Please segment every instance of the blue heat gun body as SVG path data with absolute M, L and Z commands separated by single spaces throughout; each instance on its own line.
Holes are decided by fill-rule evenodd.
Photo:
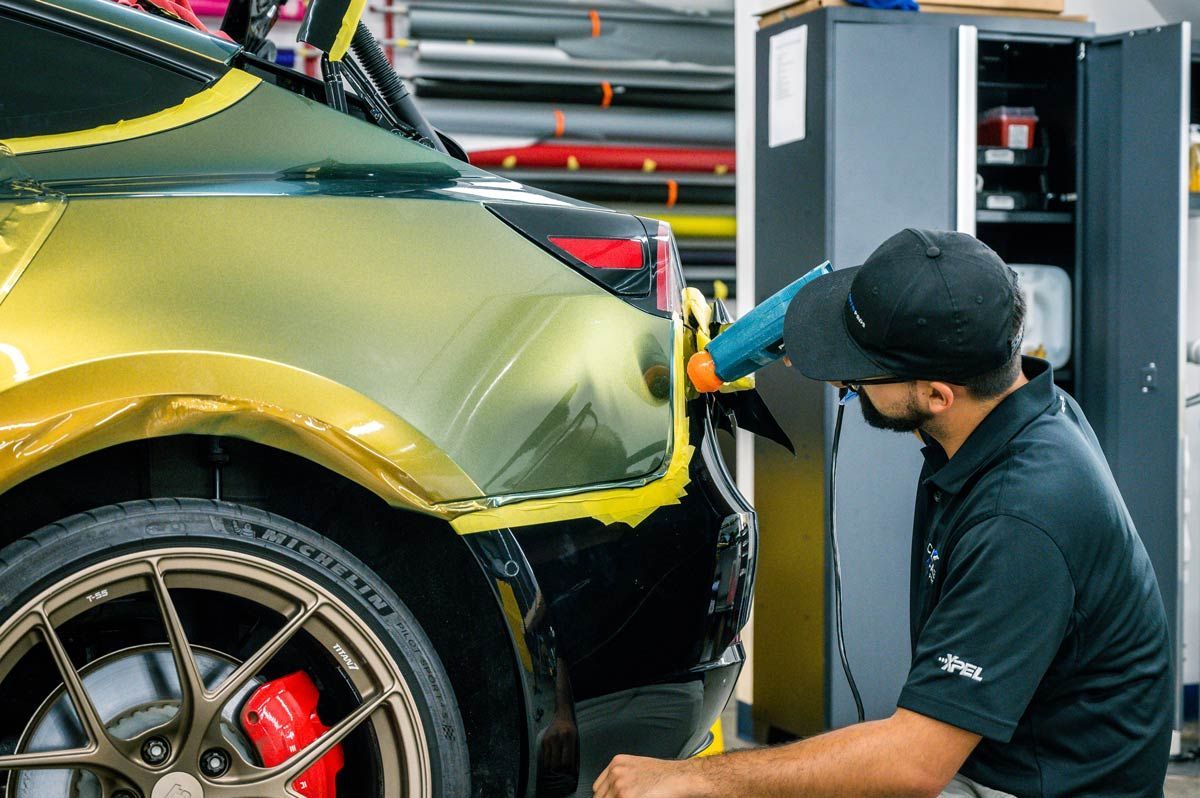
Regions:
M 784 355 L 783 336 L 784 321 L 788 305 L 801 288 L 819 277 L 832 272 L 831 262 L 827 261 L 808 272 L 760 304 L 711 341 L 705 349 L 692 356 L 687 367 L 690 379 L 698 390 L 706 393 L 718 390 L 723 384 L 737 380 L 777 360 Z

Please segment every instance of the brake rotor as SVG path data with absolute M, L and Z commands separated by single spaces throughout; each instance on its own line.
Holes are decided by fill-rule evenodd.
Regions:
M 130 739 L 173 718 L 179 709 L 181 691 L 170 648 L 164 644 L 122 650 L 95 661 L 81 670 L 83 685 L 110 734 L 118 739 Z M 24 730 L 17 752 L 47 752 L 84 746 L 88 740 L 65 692 L 61 686 L 47 698 Z M 18 773 L 7 789 L 7 798 L 102 798 L 101 786 L 93 774 L 83 771 L 60 770 L 25 770 Z M 257 689 L 261 679 L 249 681 L 231 697 L 222 711 L 221 728 L 228 743 L 250 762 L 255 760 L 254 748 L 241 730 L 235 713 L 246 697 Z M 237 662 L 218 653 L 193 647 L 193 655 L 202 680 L 210 688 L 218 684 L 237 667 Z

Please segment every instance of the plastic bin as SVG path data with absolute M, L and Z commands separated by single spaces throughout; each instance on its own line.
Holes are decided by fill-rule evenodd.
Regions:
M 978 144 L 985 146 L 1005 147 L 1017 150 L 1031 149 L 1034 145 L 1038 117 L 1033 107 L 1018 107 L 1000 106 L 985 111 L 980 117 L 978 129 Z

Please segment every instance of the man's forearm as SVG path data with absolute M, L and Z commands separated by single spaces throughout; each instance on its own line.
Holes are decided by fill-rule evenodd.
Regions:
M 665 761 L 618 755 L 594 785 L 597 798 L 814 798 L 850 796 L 912 796 L 916 798 L 933 798 L 951 780 L 980 739 L 977 735 L 903 709 L 889 719 L 852 726 L 793 744 L 688 761 Z
M 758 798 L 793 798 L 800 795 L 813 798 L 851 796 L 866 798 L 873 796 L 936 796 L 953 773 L 944 780 L 933 772 L 932 763 L 923 760 L 921 742 L 906 743 L 888 729 L 891 719 L 855 725 L 788 745 L 736 752 L 726 756 L 696 760 L 695 765 L 706 780 L 716 788 L 712 796 L 742 796 Z

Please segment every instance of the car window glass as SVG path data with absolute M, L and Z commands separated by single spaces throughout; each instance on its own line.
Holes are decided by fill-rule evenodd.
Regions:
M 174 105 L 203 87 L 197 80 L 142 59 L 69 34 L 0 16 L 0 139 L 62 133 L 83 130 L 151 114 Z

